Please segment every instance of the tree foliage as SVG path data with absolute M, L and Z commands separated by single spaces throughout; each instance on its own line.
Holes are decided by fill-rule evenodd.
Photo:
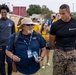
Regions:
M 41 11 L 42 11 L 41 14 L 45 15 L 45 18 L 50 18 L 52 13 L 54 12 L 50 10 L 46 7 L 48 6 L 43 5 Z
M 76 18 L 76 12 L 72 12 L 71 15 L 72 17 Z
M 46 8 L 42 8 L 41 10 L 41 14 L 43 14 L 43 15 L 48 13 L 49 9 L 45 7 Z
M 50 18 L 51 16 L 52 13 L 53 15 L 53 11 L 49 10 L 45 16 L 45 18 Z
M 28 14 L 29 12 L 29 15 L 36 14 L 41 14 L 41 7 L 38 5 L 30 5 L 27 11 Z
M 52 11 L 47 8 L 48 7 L 44 5 L 41 7 L 38 5 L 29 5 L 29 9 L 28 7 L 27 12 L 30 16 L 33 14 L 41 14 L 45 16 L 45 18 L 50 18 L 50 17 L 53 12 L 54 11 Z

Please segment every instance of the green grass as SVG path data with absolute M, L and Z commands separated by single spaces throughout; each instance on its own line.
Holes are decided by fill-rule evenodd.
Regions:
M 46 68 L 44 69 L 41 68 L 40 70 L 40 74 L 43 75 L 53 75 L 53 62 L 52 62 L 53 50 L 51 50 L 50 53 L 50 63 L 51 65 L 50 66 L 46 66 Z M 6 67 L 7 69 L 7 65 L 6 63 Z
M 50 63 L 51 65 L 50 66 L 46 66 L 46 68 L 44 69 L 41 68 L 40 71 L 41 71 L 41 75 L 53 75 L 53 62 L 52 61 L 53 51 L 51 49 L 50 54 Z

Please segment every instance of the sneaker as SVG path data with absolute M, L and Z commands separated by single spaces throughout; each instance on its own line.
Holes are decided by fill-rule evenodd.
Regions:
M 50 66 L 50 63 L 47 63 L 48 66 Z
M 42 69 L 45 69 L 45 66 L 42 66 Z

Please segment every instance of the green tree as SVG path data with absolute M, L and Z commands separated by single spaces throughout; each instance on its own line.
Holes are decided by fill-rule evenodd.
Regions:
M 44 17 L 46 18 L 50 18 L 51 16 L 52 13 L 53 15 L 53 11 L 51 10 L 49 10 L 49 7 L 48 9 L 46 5 L 43 5 L 41 9 L 41 14 L 46 16 Z
M 45 6 L 46 7 L 42 7 L 41 10 L 41 14 L 43 14 L 44 15 L 48 13 L 49 9 Z
M 76 18 L 76 12 L 72 12 L 71 15 L 72 17 Z
M 33 14 L 41 14 L 41 7 L 38 5 L 31 5 L 33 4 L 29 5 L 29 9 L 28 7 L 27 12 L 30 16 Z
M 51 16 L 52 13 L 53 15 L 53 11 L 49 10 L 45 16 L 45 18 L 50 18 Z

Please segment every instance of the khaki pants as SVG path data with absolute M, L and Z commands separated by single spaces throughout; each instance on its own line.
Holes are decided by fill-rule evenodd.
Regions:
M 15 73 L 14 71 L 12 75 L 26 75 L 28 74 L 23 74 L 19 72 L 17 72 Z M 32 74 L 29 75 L 40 75 L 40 71 L 39 69 L 36 73 Z

